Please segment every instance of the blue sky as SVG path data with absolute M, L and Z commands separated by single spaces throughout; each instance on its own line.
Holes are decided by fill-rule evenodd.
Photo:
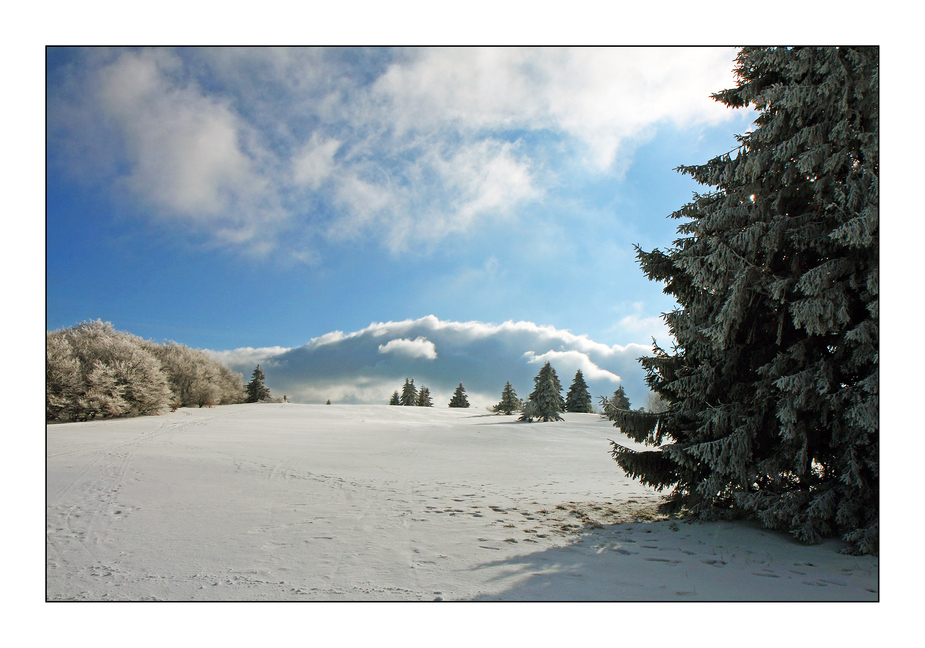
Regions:
M 723 108 L 709 94 L 733 86 L 734 48 L 702 48 L 172 49 L 47 49 L 46 322 L 48 331 L 98 318 L 147 339 L 170 340 L 213 351 L 247 376 L 253 361 L 281 368 L 268 384 L 308 403 L 330 391 L 339 402 L 375 401 L 417 373 L 440 398 L 460 381 L 480 385 L 475 399 L 497 401 L 505 381 L 519 375 L 518 394 L 528 395 L 538 358 L 558 358 L 560 379 L 567 387 L 577 367 L 596 376 L 592 393 L 610 393 L 621 383 L 638 406 L 645 394 L 637 358 L 655 336 L 664 347 L 672 343 L 658 317 L 674 305 L 639 269 L 633 250 L 670 246 L 678 223 L 667 217 L 703 188 L 672 170 L 681 164 L 697 164 L 735 148 L 734 135 L 749 130 L 753 114 Z M 327 340 L 325 362 L 307 356 Z M 494 340 L 505 353 L 487 358 L 488 340 Z M 409 353 L 380 352 L 390 340 Z M 411 350 L 434 344 L 434 358 Z M 348 377 L 333 367 L 353 366 Z

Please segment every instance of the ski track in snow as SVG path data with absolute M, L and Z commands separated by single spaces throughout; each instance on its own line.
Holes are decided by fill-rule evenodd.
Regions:
M 46 597 L 56 600 L 878 600 L 878 558 L 839 555 L 837 541 L 806 548 L 781 535 L 741 523 L 686 524 L 655 513 L 658 494 L 625 476 L 607 454 L 607 440 L 619 432 L 593 415 L 566 415 L 566 422 L 526 424 L 469 411 L 365 406 L 309 406 L 285 404 L 228 406 L 133 419 L 47 426 Z

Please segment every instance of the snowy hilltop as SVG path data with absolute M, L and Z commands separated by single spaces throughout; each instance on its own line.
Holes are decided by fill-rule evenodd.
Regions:
M 844 544 L 833 539 L 811 547 L 747 523 L 687 523 L 655 514 L 658 493 L 627 477 L 610 457 L 608 438 L 631 447 L 634 443 L 598 415 L 565 412 L 557 424 L 518 422 L 517 417 L 456 408 L 265 404 L 180 409 L 162 416 L 48 425 L 47 430 L 47 600 L 295 601 L 394 600 L 646 601 L 693 600 L 878 601 L 879 558 L 838 554 Z

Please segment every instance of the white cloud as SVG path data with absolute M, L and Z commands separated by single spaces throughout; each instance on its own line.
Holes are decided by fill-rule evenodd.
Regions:
M 710 93 L 732 86 L 733 49 L 707 48 L 451 48 L 392 50 L 228 48 L 220 49 L 83 50 L 77 59 L 77 75 L 49 82 L 49 126 L 58 160 L 76 169 L 99 168 L 102 186 L 120 186 L 127 192 L 126 202 L 145 206 L 151 218 L 209 235 L 214 243 L 265 255 L 277 247 L 305 246 L 306 235 L 342 241 L 371 236 L 394 253 L 413 248 L 433 249 L 442 242 L 500 219 L 514 219 L 523 206 L 546 196 L 563 165 L 583 164 L 592 172 L 622 171 L 629 163 L 633 149 L 665 122 L 694 127 L 731 118 L 731 112 L 709 98 Z M 317 253 L 300 249 L 289 252 L 317 263 Z M 295 228 L 308 234 L 301 237 L 288 236 Z
M 731 48 L 618 48 L 607 53 L 593 48 L 579 48 L 560 51 L 555 64 L 546 67 L 550 77 L 544 88 L 544 96 L 548 102 L 548 110 L 559 127 L 584 142 L 590 152 L 590 160 L 600 169 L 608 168 L 616 163 L 623 147 L 650 136 L 655 125 L 662 121 L 669 121 L 679 125 L 716 122 L 731 118 L 731 111 L 710 98 L 710 93 L 735 86 L 732 70 L 735 50 Z
M 256 133 L 225 99 L 205 92 L 196 82 L 188 79 L 181 59 L 168 49 L 119 51 L 107 57 L 88 57 L 98 64 L 78 80 L 83 93 L 77 97 L 52 96 L 50 121 L 57 131 L 71 129 L 65 148 L 91 150 L 90 159 L 102 157 L 111 159 L 103 168 L 117 174 L 108 182 L 127 191 L 124 201 L 140 206 L 149 217 L 212 235 L 214 242 L 261 253 L 273 247 L 260 233 L 285 218 L 277 204 L 261 158 L 265 154 L 256 143 Z M 82 130 L 67 120 L 79 113 Z M 65 116 L 59 120 L 57 109 Z
M 252 159 L 241 149 L 243 124 L 224 102 L 207 96 L 192 85 L 181 85 L 170 79 L 169 72 L 177 62 L 164 51 L 128 52 L 100 71 L 99 102 L 103 113 L 116 124 L 123 138 L 131 170 L 126 180 L 133 191 L 157 207 L 180 217 L 215 218 L 232 207 L 235 200 L 246 199 L 245 193 L 259 192 L 264 182 L 254 172 Z
M 621 382 L 620 376 L 601 368 L 589 359 L 587 354 L 577 350 L 559 351 L 554 350 L 538 355 L 531 351 L 525 352 L 528 364 L 544 364 L 549 361 L 552 366 L 560 367 L 560 371 L 566 370 L 567 374 L 560 375 L 560 381 L 566 376 L 573 376 L 576 371 L 581 370 L 584 377 L 590 380 L 607 380 L 617 383 Z
M 728 110 L 710 98 L 710 93 L 734 86 L 733 70 L 734 48 L 440 48 L 415 51 L 407 60 L 395 62 L 373 87 L 397 132 L 403 133 L 424 128 L 451 128 L 473 132 L 495 129 L 526 129 L 565 133 L 580 140 L 588 150 L 590 163 L 602 170 L 614 164 L 620 149 L 634 139 L 646 136 L 657 122 L 667 120 L 677 124 L 714 123 L 730 117 Z
M 673 340 L 668 327 L 662 316 L 652 316 L 644 314 L 644 304 L 640 302 L 635 302 L 631 305 L 633 312 L 620 318 L 615 325 L 611 328 L 611 332 L 640 339 L 656 340 L 663 348 Z
M 388 353 L 393 353 L 402 355 L 412 358 L 425 358 L 433 360 L 437 358 L 436 348 L 433 342 L 429 341 L 423 337 L 418 337 L 413 340 L 402 338 L 394 339 L 383 345 L 378 346 L 379 353 L 383 354 Z
M 250 372 L 259 364 L 265 364 L 273 358 L 289 351 L 286 347 L 275 346 L 261 348 L 243 347 L 232 350 L 218 351 L 205 349 L 204 351 L 217 361 L 244 373 L 246 378 L 250 377 Z
M 302 147 L 292 162 L 294 182 L 299 185 L 307 185 L 311 188 L 317 190 L 332 175 L 335 165 L 334 158 L 342 143 L 332 138 L 326 138 L 314 132 L 310 141 Z
M 350 334 L 337 331 L 312 339 L 308 344 L 267 355 L 254 348 L 214 353 L 235 370 L 249 375 L 258 360 L 266 371 L 268 387 L 299 402 L 323 402 L 329 398 L 337 402 L 386 402 L 394 389 L 400 389 L 406 376 L 414 379 L 417 386 L 426 385 L 433 393 L 435 405 L 448 403 L 454 389 L 462 381 L 473 407 L 486 407 L 497 402 L 506 381 L 510 380 L 519 396 L 526 397 L 533 389 L 533 380 L 543 362 L 550 361 L 566 390 L 578 369 L 582 370 L 593 397 L 612 394 L 616 384 L 623 384 L 633 404 L 641 404 L 647 392 L 638 358 L 652 353 L 648 345 L 634 344 L 608 346 L 568 331 L 524 321 L 495 324 L 476 321 L 462 322 L 440 320 L 431 314 L 421 319 L 374 323 Z

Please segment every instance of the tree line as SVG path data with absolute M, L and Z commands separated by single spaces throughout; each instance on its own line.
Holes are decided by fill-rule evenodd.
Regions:
M 189 407 L 207 407 L 245 402 L 247 397 L 242 377 L 203 352 L 175 342 L 160 344 L 114 329 L 111 323 L 98 320 L 84 322 L 73 327 L 46 333 L 46 421 L 84 421 L 101 418 L 128 417 L 161 413 L 168 408 Z
M 581 370 L 577 371 L 566 396 L 562 397 L 562 387 L 554 368 L 547 361 L 534 380 L 535 388 L 527 399 L 520 399 L 508 380 L 503 388 L 500 402 L 488 409 L 493 413 L 508 415 L 521 412 L 520 420 L 529 421 L 536 419 L 543 422 L 564 420 L 559 416 L 559 412 L 593 413 L 592 399 Z M 415 387 L 413 378 L 406 378 L 402 390 L 394 390 L 388 405 L 399 406 L 415 406 L 434 407 L 429 389 L 423 386 L 419 389 Z M 604 414 L 619 409 L 630 409 L 630 402 L 621 385 L 610 398 L 599 396 Z M 447 406 L 451 408 L 469 408 L 469 404 L 464 386 L 460 382 Z M 651 408 L 661 408 L 658 398 L 649 400 Z

